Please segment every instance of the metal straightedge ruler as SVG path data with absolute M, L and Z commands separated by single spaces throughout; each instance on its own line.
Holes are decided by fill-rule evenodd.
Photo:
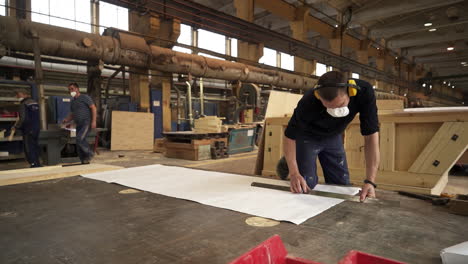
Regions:
M 319 196 L 324 197 L 341 199 L 354 202 L 361 202 L 359 196 L 353 195 L 342 194 L 322 191 L 310 190 L 307 194 Z M 283 191 L 287 191 L 290 192 L 290 187 L 288 186 L 284 186 L 262 183 L 256 182 L 252 182 L 251 186 L 264 188 Z M 366 198 L 364 202 L 365 203 L 370 203 L 381 204 L 383 203 L 379 200 L 375 198 Z

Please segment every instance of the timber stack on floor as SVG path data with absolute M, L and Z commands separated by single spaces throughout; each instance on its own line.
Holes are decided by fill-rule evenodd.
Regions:
M 214 133 L 200 133 L 196 132 L 186 131 L 184 132 L 170 132 L 164 133 L 167 141 L 164 143 L 166 151 L 165 153 L 166 157 L 172 158 L 192 160 L 204 160 L 211 159 L 211 147 L 216 148 L 217 143 L 218 149 L 220 144 L 215 142 L 223 142 L 226 147 L 227 143 L 228 132 Z
M 381 160 L 377 179 L 380 189 L 399 190 L 439 195 L 448 182 L 448 172 L 457 160 L 464 154 L 468 147 L 468 107 L 445 107 L 443 108 L 422 108 L 379 111 L 380 133 L 380 146 Z M 266 120 L 264 158 L 262 176 L 276 177 L 276 164 L 283 154 L 282 150 L 283 132 L 289 121 L 289 117 L 271 118 Z M 351 180 L 353 184 L 360 185 L 365 177 L 364 139 L 361 135 L 358 115 L 348 127 L 345 132 L 344 146 L 346 151 Z M 318 172 L 323 182 L 322 172 L 319 168 Z

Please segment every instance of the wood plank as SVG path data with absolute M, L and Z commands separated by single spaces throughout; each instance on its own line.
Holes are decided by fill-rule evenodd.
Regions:
M 23 169 L 15 170 L 9 170 L 7 174 L 0 175 L 0 186 L 10 185 L 24 183 L 41 181 L 62 178 L 80 175 L 105 171 L 115 170 L 123 168 L 123 167 L 100 164 L 90 164 L 86 165 L 69 166 L 57 168 L 57 166 L 52 166 L 55 168 L 52 170 L 48 170 L 44 169 L 40 170 L 27 170 Z
M 61 164 L 56 166 L 48 166 L 33 168 L 25 168 L 12 170 L 8 170 L 0 171 L 0 176 L 3 175 L 9 175 L 13 173 L 33 172 L 40 172 L 49 171 L 57 169 L 62 168 Z
M 465 152 L 468 147 L 468 122 L 446 122 L 441 127 L 433 138 L 425 148 L 421 154 L 410 168 L 409 171 L 418 173 L 445 174 Z
M 395 171 L 395 123 L 382 123 L 380 127 L 380 157 L 381 155 L 379 169 L 387 171 Z
M 416 124 L 404 123 L 402 124 L 397 124 L 395 128 L 395 134 L 396 132 L 395 141 L 395 170 L 402 171 L 407 171 L 427 145 L 440 127 L 441 127 L 442 123 L 418 123 Z
M 112 120 L 111 143 L 111 150 L 153 150 L 154 138 L 154 117 L 153 113 L 132 112 L 116 111 L 112 111 Z

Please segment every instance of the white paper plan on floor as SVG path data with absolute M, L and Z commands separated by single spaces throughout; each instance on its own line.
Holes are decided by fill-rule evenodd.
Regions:
M 289 186 L 289 182 L 270 179 L 194 169 L 160 165 L 151 165 L 98 173 L 86 174 L 81 176 L 93 179 L 118 184 L 137 189 L 177 198 L 195 201 L 203 204 L 227 209 L 281 221 L 288 221 L 296 224 L 300 224 L 310 218 L 344 201 L 345 200 L 304 194 L 295 194 L 288 192 L 255 187 L 250 186 L 252 182 L 259 182 L 280 185 Z M 349 187 L 318 185 L 315 190 L 354 195 L 360 190 L 355 187 Z

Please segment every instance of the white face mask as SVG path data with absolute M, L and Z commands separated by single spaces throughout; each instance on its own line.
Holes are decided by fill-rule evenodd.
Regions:
M 70 94 L 73 98 L 74 97 L 76 96 L 76 92 L 70 92 Z
M 342 107 L 338 108 L 327 108 L 327 112 L 332 116 L 336 118 L 343 117 L 347 116 L 349 113 L 349 111 L 348 107 Z

